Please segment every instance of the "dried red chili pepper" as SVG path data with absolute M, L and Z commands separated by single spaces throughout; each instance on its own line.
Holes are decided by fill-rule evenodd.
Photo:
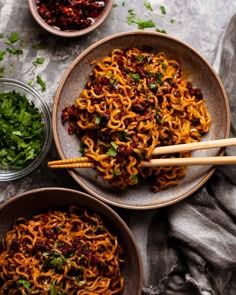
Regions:
M 106 0 L 99 1 L 95 0 L 36 0 L 39 15 L 44 19 L 46 23 L 50 25 L 58 28 L 62 30 L 80 30 L 90 26 L 96 19 L 101 13 L 105 5 Z

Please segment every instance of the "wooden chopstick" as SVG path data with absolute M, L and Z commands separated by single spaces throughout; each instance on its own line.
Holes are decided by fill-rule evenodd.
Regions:
M 229 138 L 227 139 L 223 139 L 207 141 L 198 142 L 185 144 L 181 144 L 168 146 L 159 147 L 155 148 L 152 154 L 153 155 L 158 155 L 183 152 L 198 150 L 203 149 L 207 149 L 221 147 L 231 146 L 236 145 L 236 138 Z
M 236 164 L 236 156 L 226 156 L 228 157 L 220 156 L 214 157 L 204 157 L 176 158 L 156 159 L 152 159 L 149 161 L 143 161 L 142 164 L 143 167 L 173 166 L 177 166 L 206 165 L 225 165 Z M 182 144 L 171 146 L 158 147 L 154 149 L 153 155 L 169 154 L 203 149 L 207 149 L 219 147 L 223 147 L 236 145 L 236 138 L 231 138 L 227 139 L 224 139 L 208 141 L 185 144 Z M 53 161 L 48 162 L 48 166 L 51 168 L 89 168 L 94 167 L 93 162 L 86 157 L 82 157 L 78 158 L 75 158 Z
M 150 167 L 155 168 L 153 167 L 170 166 L 182 166 L 203 165 L 225 165 L 236 164 L 236 156 L 217 156 L 215 157 L 201 157 L 181 158 L 173 158 L 157 159 L 153 159 L 149 161 L 143 161 L 142 163 L 142 167 Z

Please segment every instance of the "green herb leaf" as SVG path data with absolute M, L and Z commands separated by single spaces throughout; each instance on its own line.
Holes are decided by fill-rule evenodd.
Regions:
M 167 34 L 166 30 L 162 29 L 158 29 L 157 27 L 156 32 L 158 32 L 162 33 Z
M 144 60 L 144 56 L 140 55 L 137 55 L 136 58 L 137 61 L 143 61 Z
M 118 171 L 114 169 L 113 171 L 112 169 L 112 173 L 114 177 L 115 177 L 119 176 L 119 172 Z
M 1 156 L 0 162 L 0 166 L 6 168 L 10 167 L 14 169 L 20 169 L 28 165 L 40 153 L 42 145 L 43 131 L 42 115 L 39 112 L 33 103 L 28 101 L 26 96 L 20 94 L 13 91 L 13 92 L 0 93 L 0 136 L 1 140 L 0 145 Z M 4 157 L 5 151 L 7 153 Z
M 107 154 L 107 155 L 112 157 L 116 157 L 117 153 L 118 145 L 116 143 L 112 142 L 111 143 L 111 148 L 108 149 Z
M 133 175 L 132 178 L 134 181 L 136 185 L 138 182 L 138 175 Z
M 122 4 L 123 8 L 126 4 L 125 1 L 123 1 Z
M 46 84 L 45 83 L 39 75 L 37 75 L 37 82 L 41 87 L 42 92 L 45 92 L 46 90 Z
M 155 23 L 151 20 L 144 21 L 140 20 L 137 24 L 138 24 L 138 28 L 141 29 L 150 28 L 155 27 Z
M 36 66 L 44 63 L 45 59 L 44 57 L 38 57 L 31 63 L 35 66 Z
M 176 22 L 175 21 L 174 19 L 170 19 L 170 23 L 172 24 Z
M 4 50 L 2 51 L 0 51 L 0 61 L 3 60 L 4 56 L 6 53 L 6 51 Z
M 20 279 L 17 281 L 27 289 L 30 289 L 30 282 L 27 281 L 23 279 Z
M 19 55 L 23 54 L 23 50 L 19 48 L 16 48 L 13 47 L 5 49 L 11 54 L 15 55 Z
M 14 43 L 18 41 L 19 39 L 19 34 L 16 32 L 11 32 L 10 36 L 8 36 L 7 40 L 4 42 L 9 45 Z
M 160 6 L 160 10 L 162 14 L 166 14 L 166 11 L 164 6 Z
M 4 38 L 4 34 L 2 33 L 0 33 L 0 38 Z
M 85 143 L 81 141 L 80 143 L 80 147 L 79 151 L 83 157 L 84 155 L 85 157 L 86 149 L 88 148 L 86 144 Z
M 101 118 L 100 114 L 96 113 L 95 116 L 95 124 L 98 125 L 100 124 L 102 117 Z
M 115 2 L 112 7 L 114 8 L 118 7 L 118 6 Z
M 139 73 L 130 73 L 130 75 L 132 78 L 136 83 L 140 80 L 140 76 Z
M 151 3 L 146 0 L 144 0 L 144 5 L 148 10 L 153 11 L 153 9 Z

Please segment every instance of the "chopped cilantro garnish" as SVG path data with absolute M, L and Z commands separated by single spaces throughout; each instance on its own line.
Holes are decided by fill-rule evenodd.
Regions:
M 40 64 L 43 64 L 45 60 L 45 58 L 43 57 L 38 57 L 31 63 L 35 66 L 36 66 Z
M 107 155 L 112 157 L 116 157 L 117 153 L 118 145 L 113 142 L 111 142 L 111 147 L 108 149 L 107 154 Z
M 19 39 L 19 34 L 16 32 L 11 32 L 10 36 L 8 36 L 7 41 L 6 39 L 5 44 L 10 45 L 18 41 Z
M 122 3 L 122 6 L 126 6 L 124 5 L 126 4 L 124 0 Z
M 23 50 L 19 48 L 10 47 L 12 48 L 7 48 L 7 50 L 10 54 L 19 55 L 23 54 Z
M 119 173 L 118 171 L 114 169 L 113 171 L 112 169 L 112 173 L 114 177 L 116 177 L 120 174 Z
M 136 58 L 137 61 L 143 61 L 144 60 L 144 56 L 140 55 L 137 55 Z
M 133 175 L 132 178 L 134 181 L 136 185 L 138 182 L 138 175 Z
M 136 83 L 140 80 L 140 76 L 139 73 L 130 73 L 130 75 L 132 78 Z
M 167 34 L 166 30 L 162 29 L 158 29 L 157 27 L 156 32 L 158 32 L 162 33 Z
M 139 27 L 137 28 L 142 29 L 148 28 L 155 27 L 155 23 L 151 20 L 144 21 L 140 20 L 138 24 L 137 22 L 138 26 Z
M 166 11 L 164 6 L 160 6 L 160 10 L 162 14 L 166 14 Z
M 14 71 L 15 67 L 12 63 L 9 67 L 9 72 L 12 73 Z
M 0 33 L 0 38 L 4 38 L 4 34 L 2 33 Z
M 118 6 L 115 2 L 112 7 L 114 8 L 118 7 Z
M 0 61 L 3 60 L 4 56 L 6 53 L 6 51 L 4 50 L 2 51 L 0 51 Z
M 17 281 L 27 289 L 30 289 L 30 282 L 27 281 L 23 279 L 20 279 Z
M 42 143 L 43 129 L 42 116 L 34 105 L 27 100 L 26 96 L 20 94 L 13 91 L 14 92 L 0 93 L 0 136 L 1 140 L 0 145 L 0 167 L 11 167 L 15 169 L 21 169 L 28 165 L 31 161 L 35 159 L 41 150 Z
M 85 156 L 87 146 L 83 141 L 82 143 L 81 141 L 80 146 L 79 152 L 80 152 L 82 156 Z
M 41 87 L 42 92 L 46 91 L 46 84 L 45 83 L 39 75 L 37 75 L 37 82 Z
M 98 125 L 99 125 L 101 121 L 101 117 L 100 114 L 96 113 L 98 114 L 95 114 L 95 124 Z
M 174 19 L 170 19 L 170 23 L 172 24 L 176 22 L 175 21 Z
M 153 9 L 151 3 L 146 0 L 144 0 L 144 5 L 148 10 L 153 11 Z

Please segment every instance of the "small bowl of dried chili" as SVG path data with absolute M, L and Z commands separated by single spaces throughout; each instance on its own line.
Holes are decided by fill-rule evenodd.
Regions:
M 59 36 L 66 37 L 76 37 L 84 35 L 92 31 L 96 28 L 102 24 L 109 14 L 111 10 L 113 1 L 111 0 L 41 0 L 28 0 L 30 10 L 34 18 L 39 25 L 46 30 L 51 33 Z

